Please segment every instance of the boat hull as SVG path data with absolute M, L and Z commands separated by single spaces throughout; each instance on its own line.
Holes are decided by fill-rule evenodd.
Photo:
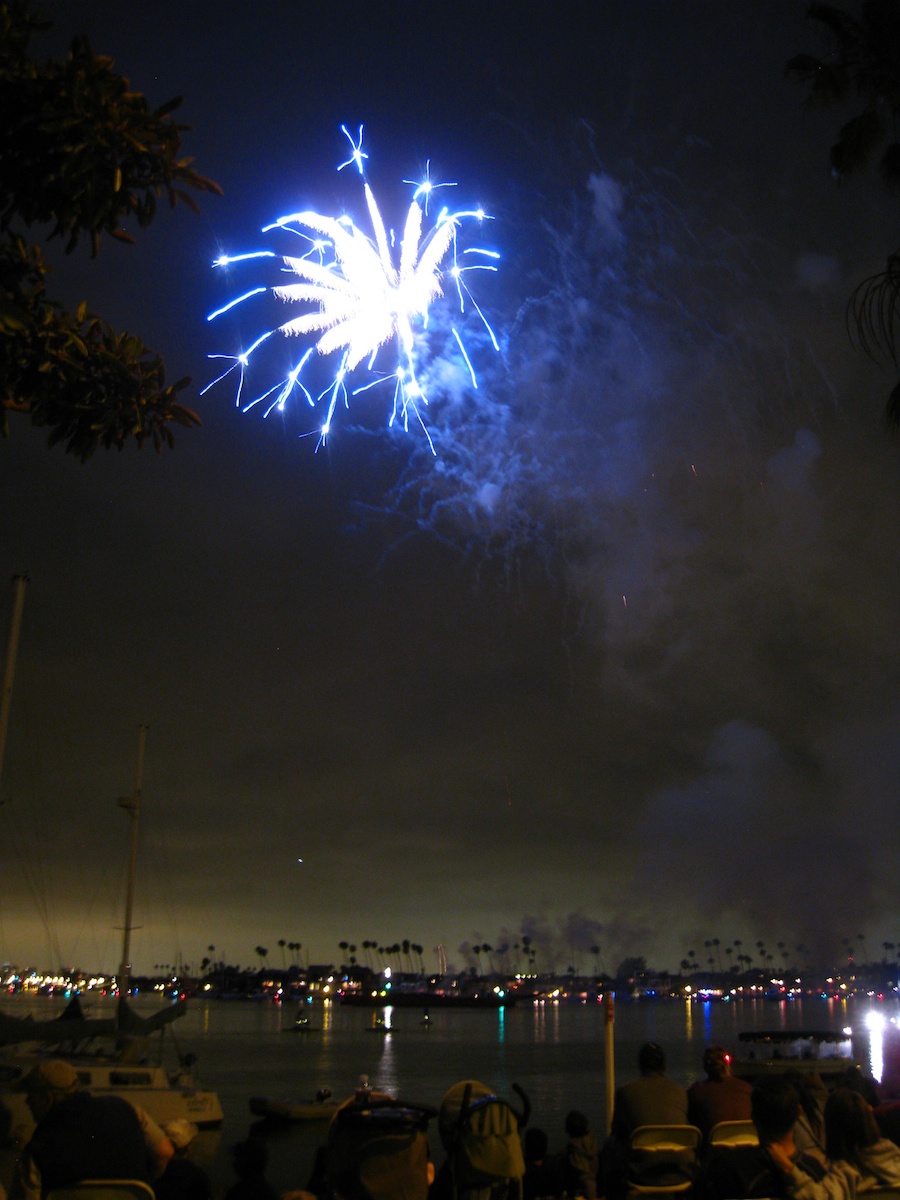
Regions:
M 256 1096 L 249 1099 L 251 1114 L 264 1119 L 283 1122 L 310 1122 L 330 1120 L 339 1106 L 338 1101 L 298 1100 L 279 1100 L 266 1097 Z
M 78 1073 L 80 1087 L 97 1096 L 113 1095 L 118 1096 L 141 1108 L 159 1125 L 181 1118 L 192 1122 L 202 1129 L 217 1128 L 225 1118 L 217 1093 L 185 1085 L 180 1080 L 171 1081 L 164 1068 L 156 1066 L 149 1067 L 111 1062 L 83 1061 L 67 1056 L 67 1060 Z M 0 1071 L 6 1080 L 0 1091 L 0 1101 L 11 1114 L 13 1131 L 29 1136 L 34 1123 L 26 1103 L 26 1096 L 22 1081 L 43 1056 L 23 1054 L 4 1057 L 0 1062 Z

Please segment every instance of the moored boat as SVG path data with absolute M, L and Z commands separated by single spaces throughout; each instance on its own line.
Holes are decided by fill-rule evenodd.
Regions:
M 339 1106 L 339 1102 L 333 1099 L 330 1090 L 326 1088 L 319 1091 L 315 1098 L 307 1100 L 297 1099 L 277 1099 L 261 1096 L 250 1097 L 249 1106 L 252 1114 L 263 1119 L 279 1122 L 289 1123 L 311 1122 L 329 1119 L 333 1116 Z
M 308 1017 L 302 1015 L 298 1015 L 293 1024 L 289 1026 L 282 1027 L 282 1032 L 287 1033 L 312 1033 L 321 1032 L 321 1027 L 311 1025 Z
M 137 777 L 134 794 L 117 802 L 130 813 L 130 841 L 123 934 L 122 961 L 116 980 L 120 999 L 114 1013 L 107 1017 L 86 1017 L 76 995 L 58 1018 L 41 1021 L 0 1013 L 0 1105 L 7 1110 L 13 1138 L 25 1140 L 35 1125 L 26 1101 L 25 1078 L 36 1065 L 49 1058 L 65 1059 L 77 1072 L 80 1087 L 96 1095 L 118 1095 L 143 1109 L 159 1125 L 180 1117 L 202 1128 L 213 1128 L 223 1123 L 224 1115 L 217 1093 L 197 1088 L 193 1073 L 195 1057 L 178 1055 L 177 1065 L 170 1073 L 163 1064 L 163 1036 L 168 1025 L 187 1011 L 184 1001 L 170 1005 L 145 1018 L 132 1011 L 127 1002 L 131 969 L 129 955 L 136 867 L 138 823 L 146 728 L 142 726 L 139 732 Z M 150 1041 L 158 1033 L 158 1042 Z
M 181 1058 L 171 1072 L 163 1065 L 163 1038 L 166 1027 L 185 1013 L 184 1001 L 172 1005 L 146 1018 L 138 1016 L 121 1000 L 115 1016 L 107 1018 L 83 1017 L 77 996 L 60 1017 L 43 1022 L 0 1014 L 0 1042 L 6 1042 L 0 1050 L 0 1104 L 8 1110 L 17 1136 L 28 1135 L 34 1123 L 26 1103 L 25 1078 L 38 1063 L 49 1058 L 62 1058 L 76 1070 L 80 1087 L 96 1095 L 120 1095 L 143 1109 L 158 1125 L 181 1117 L 203 1128 L 216 1128 L 225 1118 L 217 1093 L 197 1087 L 193 1072 L 194 1060 L 190 1054 Z M 151 1035 L 160 1034 L 156 1047 L 151 1044 Z
M 514 1006 L 515 998 L 506 993 L 490 991 L 475 993 L 396 991 L 383 990 L 376 992 L 350 992 L 342 995 L 339 1002 L 344 1006 L 371 1008 L 384 1007 L 411 1008 L 482 1008 L 495 1009 Z
M 751 1082 L 763 1076 L 795 1070 L 817 1072 L 826 1084 L 833 1084 L 838 1077 L 861 1067 L 853 1057 L 852 1038 L 850 1030 L 778 1030 L 740 1032 L 741 1053 L 732 1062 L 732 1074 Z
M 173 1078 L 160 1066 L 132 1064 L 116 1059 L 94 1059 L 67 1055 L 66 1059 L 77 1072 L 80 1087 L 96 1095 L 115 1095 L 124 1098 L 145 1111 L 159 1126 L 178 1118 L 190 1120 L 200 1128 L 215 1128 L 222 1124 L 224 1116 L 217 1093 L 196 1088 L 191 1081 L 180 1073 Z M 0 1064 L 0 1076 L 3 1080 L 0 1103 L 8 1109 L 16 1136 L 27 1135 L 34 1123 L 27 1105 L 24 1078 L 39 1060 L 36 1055 L 24 1054 L 15 1058 L 6 1057 Z

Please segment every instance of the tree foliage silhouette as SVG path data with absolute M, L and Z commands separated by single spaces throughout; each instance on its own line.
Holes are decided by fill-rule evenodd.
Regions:
M 0 286 L 0 406 L 3 434 L 9 434 L 9 414 L 19 414 L 49 431 L 49 440 L 86 461 L 98 447 L 122 449 L 131 439 L 142 445 L 148 438 L 158 450 L 173 445 L 172 425 L 194 426 L 200 419 L 177 399 L 190 380 L 166 384 L 163 360 L 133 334 L 116 332 L 82 303 L 72 311 L 46 294 L 48 267 L 32 231 L 47 239 L 62 238 L 68 254 L 85 238 L 95 258 L 105 235 L 131 243 L 135 239 L 122 223 L 133 220 L 143 229 L 155 218 L 160 196 L 174 208 L 180 201 L 199 211 L 189 190 L 221 194 L 219 186 L 193 169 L 190 158 L 181 157 L 183 126 L 171 119 L 181 97 L 155 109 L 113 67 L 112 59 L 95 55 L 86 39 L 76 36 L 65 61 L 38 61 L 30 55 L 32 38 L 49 26 L 31 12 L 28 0 L 0 3 Z
M 877 154 L 879 175 L 890 190 L 900 193 L 900 142 L 895 138 L 900 124 L 900 6 L 896 0 L 863 0 L 858 18 L 837 6 L 815 2 L 807 8 L 807 16 L 827 29 L 831 50 L 824 59 L 801 53 L 787 62 L 786 73 L 808 87 L 807 103 L 814 105 L 856 105 L 860 110 L 842 126 L 830 150 L 831 171 L 839 183 L 868 167 Z M 848 328 L 856 343 L 875 361 L 889 360 L 900 371 L 900 249 L 888 255 L 884 269 L 861 282 L 851 295 L 847 311 Z M 889 427 L 900 428 L 900 383 L 896 384 L 888 399 L 884 416 Z

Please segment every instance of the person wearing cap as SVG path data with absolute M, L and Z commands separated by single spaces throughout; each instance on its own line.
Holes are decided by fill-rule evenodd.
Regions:
M 707 1078 L 692 1084 L 688 1091 L 688 1122 L 701 1130 L 704 1138 L 708 1138 L 710 1132 L 715 1125 L 725 1121 L 751 1121 L 751 1086 L 747 1082 L 732 1075 L 730 1056 L 724 1047 L 717 1045 L 709 1045 L 703 1054 L 703 1066 Z
M 199 1132 L 197 1125 L 183 1118 L 179 1118 L 165 1123 L 162 1129 L 174 1148 L 174 1154 L 163 1173 L 153 1184 L 157 1200 L 211 1200 L 212 1190 L 210 1179 L 204 1170 L 189 1157 L 190 1146 Z
M 84 1179 L 128 1178 L 152 1182 L 153 1170 L 163 1149 L 171 1145 L 155 1124 L 146 1119 L 155 1131 L 156 1150 L 152 1151 L 139 1115 L 131 1104 L 117 1096 L 96 1096 L 78 1088 L 78 1075 L 70 1064 L 60 1058 L 40 1062 L 26 1077 L 27 1104 L 36 1122 L 36 1128 L 18 1163 L 10 1190 L 10 1200 L 41 1200 L 51 1189 L 69 1185 Z

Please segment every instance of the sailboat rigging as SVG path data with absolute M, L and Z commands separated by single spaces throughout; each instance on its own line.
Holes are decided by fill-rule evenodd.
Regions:
M 117 976 L 118 1002 L 113 1017 L 85 1017 L 77 994 L 60 1016 L 49 1020 L 15 1017 L 0 1011 L 0 1103 L 10 1110 L 15 1127 L 28 1127 L 32 1122 L 25 1103 L 24 1078 L 37 1062 L 49 1055 L 66 1058 L 76 1068 L 81 1086 L 95 1093 L 120 1095 L 145 1109 L 159 1124 L 179 1117 L 191 1120 L 200 1127 L 216 1127 L 225 1119 L 217 1094 L 197 1089 L 192 1076 L 193 1056 L 179 1056 L 179 1066 L 170 1075 L 163 1066 L 161 1038 L 166 1026 L 186 1013 L 186 1003 L 183 999 L 142 1018 L 127 1003 L 131 977 L 130 957 L 143 767 L 147 727 L 139 727 L 138 761 L 135 793 L 118 801 L 130 814 L 129 852 L 121 965 Z M 24 590 L 24 578 L 19 576 L 0 704 L 0 772 L 2 762 Z M 155 1061 L 150 1061 L 150 1036 L 160 1033 L 160 1047 Z

